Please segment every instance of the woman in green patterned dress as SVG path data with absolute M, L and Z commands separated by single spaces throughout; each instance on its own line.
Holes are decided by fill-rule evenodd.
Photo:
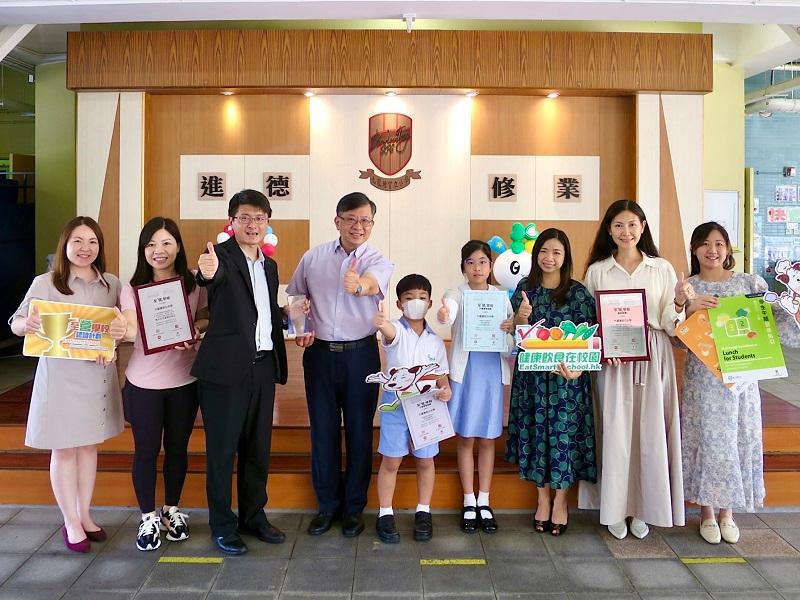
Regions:
M 567 493 L 569 486 L 578 481 L 596 482 L 595 434 L 590 380 L 588 373 L 571 371 L 562 362 L 557 372 L 514 371 L 509 416 L 506 457 L 509 462 L 518 464 L 521 479 L 533 481 L 537 487 L 538 503 L 533 523 L 536 530 L 557 536 L 566 532 L 568 520 Z M 565 320 L 593 325 L 596 320 L 594 300 L 584 286 L 572 279 L 572 259 L 569 240 L 563 231 L 551 227 L 540 234 L 532 249 L 532 266 L 529 276 L 521 280 L 511 300 L 515 313 L 515 324 L 533 324 L 544 318 L 543 327 L 557 327 Z M 551 489 L 555 490 L 555 498 L 551 500 Z

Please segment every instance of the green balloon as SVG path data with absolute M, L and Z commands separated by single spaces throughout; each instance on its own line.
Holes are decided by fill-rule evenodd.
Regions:
M 523 241 L 525 234 L 525 228 L 520 222 L 516 222 L 512 225 L 510 237 L 512 241 L 516 242 L 517 241 Z
M 521 241 L 513 241 L 511 244 L 511 249 L 513 253 L 518 254 L 524 251 L 524 243 Z

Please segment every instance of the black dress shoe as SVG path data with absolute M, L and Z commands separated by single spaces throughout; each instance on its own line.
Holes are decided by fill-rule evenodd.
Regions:
M 473 506 L 462 507 L 462 516 L 460 524 L 460 527 L 463 532 L 471 534 L 476 532 L 478 525 L 477 516 L 472 518 L 466 518 L 466 513 L 469 512 L 476 514 L 477 508 Z
M 433 534 L 432 517 L 431 512 L 419 511 L 415 513 L 414 524 L 414 539 L 417 541 L 427 541 L 431 539 Z
M 488 505 L 487 505 L 477 507 L 477 515 L 482 531 L 489 533 L 494 533 L 499 529 L 492 510 Z M 483 518 L 481 515 L 482 511 L 488 512 L 491 516 L 488 518 Z
M 345 537 L 357 537 L 364 529 L 364 523 L 361 513 L 345 513 L 343 519 L 343 526 L 342 530 Z
M 214 536 L 214 541 L 216 545 L 222 552 L 233 555 L 240 555 L 244 554 L 248 551 L 248 547 L 237 533 L 233 533 L 223 536 Z
M 239 529 L 240 532 L 252 535 L 264 542 L 272 544 L 279 544 L 285 542 L 286 537 L 284 533 L 268 521 L 257 528 L 252 528 L 245 526 L 240 526 Z
M 319 512 L 311 521 L 306 531 L 311 535 L 319 535 L 323 534 L 329 530 L 334 522 L 340 518 L 339 513 L 327 512 Z
M 397 530 L 394 515 L 385 515 L 376 519 L 376 531 L 380 540 L 385 543 L 400 543 L 400 535 Z

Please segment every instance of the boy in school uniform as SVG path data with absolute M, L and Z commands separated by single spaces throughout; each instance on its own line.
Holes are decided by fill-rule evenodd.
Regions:
M 432 305 L 430 281 L 422 275 L 411 274 L 401 278 L 396 287 L 397 305 L 403 312 L 403 317 L 395 321 L 388 321 L 380 310 L 373 321 L 382 335 L 382 342 L 387 361 L 387 369 L 438 363 L 435 398 L 442 401 L 450 400 L 451 393 L 447 374 L 449 370 L 444 342 L 426 323 L 425 314 Z M 400 539 L 393 514 L 392 503 L 398 470 L 404 457 L 411 451 L 415 457 L 417 470 L 418 503 L 414 521 L 414 540 L 425 541 L 432 539 L 433 531 L 430 507 L 435 477 L 434 457 L 438 454 L 438 444 L 434 443 L 413 451 L 408 426 L 402 408 L 398 403 L 397 410 L 380 412 L 380 438 L 378 452 L 383 456 L 378 475 L 378 493 L 380 508 L 376 523 L 377 534 L 381 541 L 387 543 L 398 543 Z M 391 404 L 397 398 L 393 392 L 384 391 L 381 403 Z

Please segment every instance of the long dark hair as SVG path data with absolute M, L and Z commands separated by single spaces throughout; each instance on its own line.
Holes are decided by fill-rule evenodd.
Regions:
M 144 225 L 139 237 L 137 255 L 137 265 L 134 273 L 130 280 L 131 286 L 137 286 L 153 282 L 153 268 L 147 261 L 145 255 L 145 248 L 157 231 L 164 229 L 173 237 L 178 245 L 178 250 L 174 264 L 174 269 L 177 275 L 183 279 L 186 293 L 192 293 L 196 284 L 195 279 L 188 267 L 186 255 L 180 232 L 176 223 L 171 219 L 163 217 L 154 217 Z
M 537 257 L 545 243 L 553 238 L 557 240 L 564 246 L 564 260 L 560 270 L 560 281 L 558 286 L 550 291 L 551 298 L 559 307 L 566 304 L 569 290 L 573 282 L 572 277 L 573 263 L 570 242 L 565 232 L 556 228 L 548 228 L 540 233 L 535 242 L 531 252 L 532 256 L 531 269 L 527 279 L 529 297 L 537 286 L 541 286 L 544 274 L 538 263 Z
M 66 250 L 68 242 L 74 230 L 79 226 L 84 225 L 90 228 L 96 236 L 98 243 L 98 253 L 92 265 L 98 273 L 107 290 L 110 286 L 104 277 L 105 270 L 104 237 L 98 223 L 90 217 L 79 216 L 70 220 L 63 228 L 57 244 L 52 278 L 54 286 L 60 293 L 71 296 L 73 292 L 69 286 L 70 264 Z
M 608 258 L 614 253 L 617 247 L 609 231 L 613 219 L 622 212 L 629 211 L 636 215 L 644 225 L 640 239 L 637 245 L 637 249 L 644 254 L 651 257 L 659 257 L 659 252 L 653 240 L 651 232 L 644 213 L 640 206 L 634 201 L 626 199 L 619 199 L 611 204 L 608 208 L 598 230 L 586 264 L 587 272 L 590 265 Z
M 700 273 L 700 267 L 698 259 L 695 255 L 695 251 L 704 243 L 712 232 L 716 231 L 720 233 L 726 245 L 727 251 L 727 256 L 722 265 L 724 270 L 731 270 L 735 265 L 735 260 L 733 256 L 733 252 L 728 233 L 724 227 L 717 222 L 711 221 L 702 224 L 696 227 L 691 235 L 690 244 L 691 266 L 690 276 L 695 275 Z

